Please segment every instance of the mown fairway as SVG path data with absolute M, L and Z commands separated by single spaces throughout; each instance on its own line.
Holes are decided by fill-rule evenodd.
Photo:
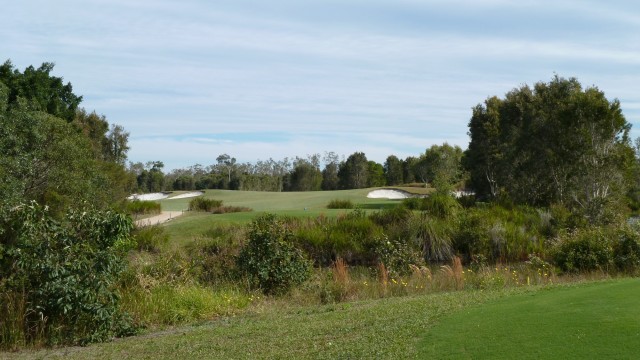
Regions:
M 326 209 L 327 204 L 333 199 L 349 200 L 356 206 L 367 211 L 372 211 L 394 206 L 400 203 L 400 200 L 377 199 L 368 199 L 367 194 L 373 189 L 359 189 L 355 190 L 304 192 L 264 192 L 220 190 L 207 190 L 203 196 L 211 199 L 222 200 L 224 205 L 247 207 L 254 211 L 224 214 L 213 214 L 202 212 L 188 212 L 166 224 L 166 229 L 174 246 L 188 243 L 214 226 L 226 224 L 246 224 L 262 213 L 268 212 L 283 216 L 306 217 L 316 217 L 322 215 L 332 217 L 352 210 L 336 209 Z M 185 198 L 175 200 L 167 199 L 160 201 L 164 211 L 179 211 L 187 209 L 191 198 Z M 424 193 L 425 189 L 407 189 Z
M 248 207 L 257 212 L 297 211 L 301 213 L 305 211 L 318 211 L 327 210 L 326 205 L 333 199 L 349 200 L 365 208 L 376 209 L 398 203 L 398 201 L 392 201 L 384 199 L 368 199 L 367 194 L 373 189 L 357 189 L 355 190 L 300 192 L 266 192 L 221 190 L 205 190 L 204 197 L 223 201 L 225 205 Z M 184 198 L 175 200 L 167 199 L 161 201 L 163 210 L 174 211 L 187 210 L 190 198 Z
M 200 358 L 223 359 L 284 358 L 306 359 L 365 358 L 399 359 L 414 358 L 503 358 L 507 359 L 536 358 L 562 359 L 573 358 L 636 358 L 640 350 L 640 316 L 637 310 L 637 300 L 640 295 L 640 280 L 625 279 L 533 290 L 512 289 L 493 292 L 466 291 L 415 297 L 406 297 L 332 305 L 282 308 L 274 304 L 237 317 L 220 319 L 197 326 L 182 327 L 163 333 L 125 339 L 87 347 L 18 353 L 17 358 Z
M 640 280 L 636 279 L 621 280 L 587 284 L 573 287 L 557 288 L 507 298 L 488 304 L 463 310 L 445 318 L 429 330 L 428 335 L 420 342 L 420 358 L 481 359 L 512 358 L 549 359 L 602 359 L 606 358 L 625 359 L 639 358 L 640 350 Z

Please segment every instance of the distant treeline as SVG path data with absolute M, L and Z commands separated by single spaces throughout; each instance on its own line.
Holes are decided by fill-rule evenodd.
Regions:
M 463 153 L 459 146 L 435 145 L 419 156 L 401 159 L 394 155 L 389 155 L 383 165 L 367 159 L 364 153 L 356 152 L 345 158 L 333 152 L 327 152 L 323 155 L 315 154 L 289 159 L 258 161 L 254 163 L 237 163 L 235 159 L 227 154 L 219 155 L 216 163 L 205 167 L 199 164 L 186 168 L 173 170 L 167 174 L 163 173 L 163 163 L 159 161 L 130 164 L 129 171 L 135 174 L 139 192 L 155 192 L 165 190 L 188 190 L 221 189 L 257 191 L 311 191 L 353 189 L 418 183 L 454 187 L 461 186 L 465 177 L 461 162 Z

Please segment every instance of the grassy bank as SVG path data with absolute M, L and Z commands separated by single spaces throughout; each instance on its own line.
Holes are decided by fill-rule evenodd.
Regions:
M 638 349 L 636 338 L 640 323 L 633 303 L 640 294 L 640 282 L 636 279 L 622 279 L 561 286 L 485 291 L 466 291 L 318 306 L 299 307 L 276 302 L 258 302 L 244 315 L 220 318 L 213 321 L 87 347 L 6 354 L 19 359 L 52 358 L 209 358 L 213 359 L 290 358 L 302 359 L 351 358 L 373 358 L 396 359 L 429 358 L 567 358 L 603 357 L 633 358 Z

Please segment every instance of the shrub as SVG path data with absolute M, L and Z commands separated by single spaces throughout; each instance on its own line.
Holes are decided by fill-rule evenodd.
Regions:
M 633 273 L 640 269 L 640 234 L 634 230 L 628 229 L 624 229 L 620 231 L 614 244 L 613 251 L 614 262 L 617 268 L 622 271 Z
M 134 215 L 159 214 L 161 211 L 161 204 L 157 202 L 149 201 L 134 200 L 126 202 L 126 207 L 125 211 L 129 214 Z
M 378 246 L 376 252 L 379 258 L 379 262 L 384 264 L 389 275 L 393 277 L 403 276 L 411 273 L 411 266 L 421 265 L 424 263 L 421 259 L 420 252 L 415 250 L 406 240 L 400 239 L 390 239 L 384 237 L 378 242 Z
M 329 202 L 327 206 L 328 209 L 353 209 L 354 205 L 351 200 L 347 200 L 335 199 Z
M 253 209 L 247 207 L 227 206 L 220 206 L 215 208 L 210 211 L 214 214 L 224 214 L 228 213 L 247 212 L 251 212 L 252 210 Z
M 237 260 L 237 265 L 240 272 L 248 278 L 251 287 L 258 288 L 267 294 L 274 294 L 285 293 L 293 287 L 307 280 L 310 275 L 310 262 L 305 258 L 300 250 L 295 248 L 292 242 L 293 235 L 280 219 L 272 214 L 266 214 L 255 219 L 250 226 L 248 243 L 242 249 Z
M 452 234 L 456 225 L 439 219 L 434 219 L 423 215 L 419 218 L 416 218 L 413 223 L 413 227 L 417 229 L 416 239 L 420 242 L 423 255 L 425 261 L 434 262 L 444 262 L 450 260 L 453 254 Z
M 239 237 L 245 236 L 244 229 L 237 225 L 232 226 L 218 227 L 211 229 L 205 233 L 205 237 L 200 238 L 189 244 L 186 249 L 191 260 L 192 270 L 199 280 L 204 284 L 219 285 L 226 283 L 233 278 L 236 263 L 236 259 L 240 251 L 240 242 Z
M 421 210 L 425 211 L 429 214 L 436 217 L 443 219 L 451 218 L 456 216 L 462 208 L 460 204 L 455 198 L 450 195 L 441 193 L 433 193 L 428 197 L 424 199 L 421 205 Z
M 408 197 L 410 198 L 403 199 L 402 202 L 402 206 L 410 210 L 421 210 L 423 201 L 424 200 L 423 198 L 413 197 Z
M 189 211 L 199 211 L 210 212 L 217 208 L 222 206 L 222 200 L 209 199 L 202 197 L 194 197 L 189 203 Z
M 114 336 L 130 334 L 134 331 L 131 320 L 120 310 L 116 284 L 125 266 L 124 253 L 134 245 L 129 236 L 133 224 L 128 216 L 108 211 L 69 211 L 62 221 L 53 220 L 47 209 L 33 203 L 0 212 L 0 291 L 5 297 L 0 304 L 0 346 L 6 347 L 18 345 L 34 344 L 41 341 L 47 344 L 82 344 L 106 340 Z
M 554 250 L 553 257 L 555 264 L 564 271 L 571 272 L 601 270 L 607 270 L 613 261 L 613 251 L 611 238 L 612 232 L 602 228 L 591 228 L 589 229 L 582 229 L 563 235 Z
M 134 229 L 133 236 L 136 243 L 137 249 L 143 251 L 155 252 L 159 252 L 169 241 L 169 237 L 164 230 L 164 228 L 158 225 L 154 225 Z

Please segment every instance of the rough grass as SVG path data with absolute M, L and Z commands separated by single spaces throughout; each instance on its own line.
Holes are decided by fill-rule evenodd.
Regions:
M 456 359 L 489 358 L 548 359 L 555 358 L 559 359 L 636 358 L 640 352 L 638 337 L 640 333 L 640 314 L 637 310 L 637 300 L 640 296 L 640 279 L 624 279 L 555 288 L 502 299 L 483 306 L 470 308 L 447 317 L 430 330 L 420 345 L 420 358 Z
M 178 328 L 162 333 L 123 339 L 110 343 L 92 345 L 85 348 L 71 348 L 14 354 L 18 358 L 56 358 L 75 359 L 98 358 L 102 359 L 147 358 L 159 359 L 163 358 L 262 359 L 291 358 L 296 359 L 377 358 L 400 359 L 417 357 L 416 347 L 425 328 L 432 326 L 441 316 L 470 305 L 479 303 L 502 296 L 505 292 L 479 292 L 475 291 L 441 294 L 426 296 L 393 298 L 334 305 L 297 307 L 279 303 L 263 304 L 264 308 L 254 307 L 253 312 L 235 317 L 226 317 L 199 325 Z

